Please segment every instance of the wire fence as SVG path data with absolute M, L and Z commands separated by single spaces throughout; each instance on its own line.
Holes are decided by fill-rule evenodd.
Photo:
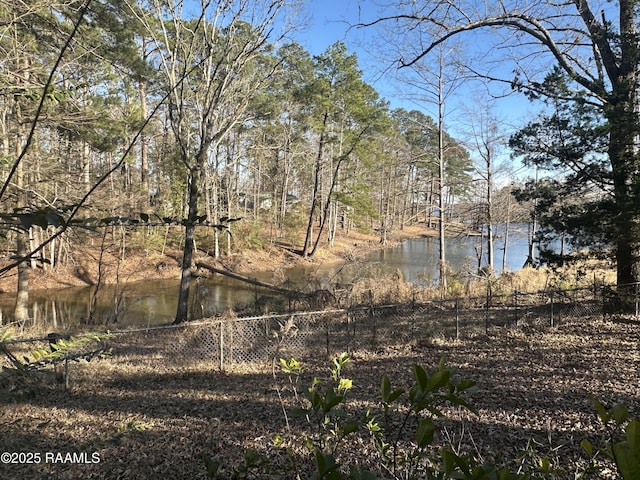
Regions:
M 196 322 L 111 332 L 109 337 L 96 340 L 100 345 L 85 345 L 85 351 L 112 351 L 112 355 L 127 361 L 152 365 L 182 365 L 205 361 L 210 362 L 222 369 L 233 364 L 268 362 L 281 358 L 304 358 L 333 355 L 345 351 L 366 350 L 375 351 L 384 346 L 426 341 L 434 338 L 451 339 L 473 338 L 479 335 L 499 335 L 513 326 L 531 332 L 578 319 L 586 322 L 624 310 L 638 317 L 639 285 L 611 286 L 594 286 L 586 288 L 528 293 L 517 292 L 507 295 L 494 295 L 489 292 L 483 297 L 459 298 L 388 305 L 368 305 L 341 309 L 239 318 L 231 316 L 213 318 Z M 13 367 L 9 358 L 29 358 L 29 352 L 51 350 L 52 338 L 51 334 L 44 338 L 29 338 L 0 342 L 0 352 L 5 352 L 2 365 L 3 372 Z M 64 360 L 66 373 L 69 358 L 57 356 L 52 366 Z M 69 352 L 73 359 L 83 358 L 83 351 Z

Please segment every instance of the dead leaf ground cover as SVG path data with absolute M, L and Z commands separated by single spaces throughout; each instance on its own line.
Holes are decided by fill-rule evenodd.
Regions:
M 178 368 L 152 355 L 135 356 L 118 352 L 117 346 L 111 358 L 72 366 L 73 380 L 70 392 L 46 384 L 34 398 L 17 403 L 7 396 L 0 400 L 0 452 L 41 453 L 41 463 L 0 465 L 1 479 L 141 479 L 160 478 L 189 479 L 206 478 L 201 456 L 208 454 L 223 461 L 222 478 L 229 478 L 231 467 L 240 463 L 247 448 L 280 456 L 270 447 L 274 434 L 285 433 L 285 421 L 279 392 L 288 407 L 293 406 L 288 378 L 279 372 L 274 377 L 272 365 L 241 365 L 220 373 L 214 363 L 203 363 Z M 447 410 L 447 419 L 440 421 L 437 441 L 472 451 L 486 459 L 500 459 L 517 468 L 516 456 L 530 445 L 535 448 L 530 460 L 546 455 L 560 470 L 556 478 L 574 478 L 575 471 L 584 461 L 578 446 L 583 437 L 600 444 L 604 434 L 590 401 L 592 395 L 607 404 L 624 403 L 636 417 L 640 412 L 640 323 L 636 320 L 585 319 L 538 331 L 506 330 L 491 337 L 481 336 L 470 340 L 418 339 L 407 345 L 389 345 L 374 352 L 362 351 L 353 352 L 353 366 L 346 374 L 355 384 L 349 395 L 349 411 L 356 412 L 378 407 L 381 375 L 387 374 L 395 387 L 409 387 L 411 380 L 411 364 L 418 363 L 430 370 L 444 357 L 448 365 L 458 367 L 462 377 L 476 380 L 480 390 L 469 397 L 478 410 L 477 416 L 455 407 Z M 364 434 L 344 447 L 345 460 L 363 465 L 377 460 Z M 327 377 L 329 362 L 325 359 L 301 358 L 308 368 L 299 380 L 299 389 L 307 387 L 314 376 Z M 44 461 L 46 452 L 81 454 L 80 463 Z M 294 433 L 305 428 L 300 420 L 291 420 Z

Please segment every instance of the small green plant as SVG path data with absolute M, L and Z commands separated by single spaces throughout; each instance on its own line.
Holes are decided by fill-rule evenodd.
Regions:
M 53 365 L 57 380 L 68 384 L 68 368 L 69 362 L 90 361 L 95 358 L 103 358 L 111 355 L 111 350 L 100 348 L 92 350 L 86 350 L 87 346 L 93 343 L 99 343 L 109 338 L 111 334 L 85 334 L 77 337 L 71 336 L 66 338 L 55 335 L 50 337 L 48 346 L 31 350 L 20 359 L 9 350 L 14 343 L 6 332 L 0 335 L 0 353 L 7 358 L 9 366 L 3 366 L 0 375 L 0 387 L 5 388 L 17 398 L 32 397 L 35 393 L 35 387 L 42 382 L 41 372 Z
M 473 457 L 456 454 L 451 448 L 434 448 L 433 444 L 436 431 L 436 419 L 444 416 L 443 407 L 447 405 L 456 405 L 475 413 L 475 410 L 462 395 L 476 390 L 475 381 L 467 380 L 456 381 L 457 369 L 446 366 L 442 359 L 438 368 L 433 372 L 428 372 L 420 365 L 413 365 L 413 384 L 408 391 L 392 388 L 390 379 L 384 374 L 381 385 L 382 411 L 380 420 L 367 411 L 365 428 L 369 431 L 379 458 L 379 464 L 389 478 L 484 478 L 485 469 L 475 464 Z M 412 441 L 405 440 L 412 437 Z
M 592 476 L 597 477 L 606 466 L 607 460 L 614 463 L 620 476 L 624 480 L 640 480 L 640 419 L 635 418 L 630 419 L 627 407 L 619 403 L 608 409 L 598 400 L 594 398 L 592 402 L 604 427 L 607 439 L 604 445 L 598 448 L 593 445 L 588 439 L 583 439 L 580 444 L 589 459 L 588 465 L 582 473 L 583 479 Z
M 289 387 L 277 390 L 291 392 L 296 408 L 285 409 L 285 400 L 280 396 L 288 431 L 274 436 L 270 451 L 262 454 L 250 449 L 245 452 L 244 462 L 230 471 L 232 479 L 263 478 L 311 478 L 315 480 L 445 480 L 452 479 L 475 480 L 531 480 L 554 479 L 563 473 L 537 451 L 538 444 L 532 439 L 518 455 L 506 463 L 479 460 L 475 455 L 461 451 L 449 442 L 436 441 L 439 419 L 445 417 L 447 407 L 456 406 L 468 411 L 476 412 L 465 396 L 477 390 L 474 380 L 459 379 L 459 372 L 441 360 L 436 370 L 430 371 L 419 365 L 412 366 L 413 380 L 408 388 L 396 388 L 387 374 L 382 376 L 379 403 L 363 411 L 349 406 L 349 393 L 353 388 L 353 381 L 344 375 L 352 364 L 350 356 L 344 353 L 333 360 L 326 378 L 314 378 L 308 388 L 299 391 L 300 376 L 305 372 L 304 366 L 295 359 L 280 359 L 280 372 L 285 374 Z M 608 409 L 595 399 L 594 405 L 607 433 L 605 445 L 596 449 L 589 440 L 583 440 L 580 445 L 589 458 L 589 465 L 574 473 L 576 479 L 602 479 L 604 470 L 615 464 L 622 480 L 640 480 L 640 420 L 629 418 L 629 411 L 621 404 Z M 205 456 L 205 465 L 210 478 L 221 478 L 219 461 Z M 305 433 L 294 433 L 288 417 L 302 419 Z
M 341 407 L 345 404 L 347 393 L 354 385 L 351 380 L 343 376 L 343 372 L 351 366 L 349 355 L 344 353 L 333 360 L 330 379 L 324 380 L 314 378 L 311 386 L 302 392 L 302 397 L 306 400 L 303 405 L 295 408 L 290 412 L 292 416 L 305 418 L 307 423 L 316 427 L 316 434 L 308 436 L 303 440 L 310 450 L 330 455 L 334 455 L 340 444 L 349 434 L 355 432 L 358 428 L 358 423 L 349 418 L 346 411 Z M 285 363 L 290 366 L 298 363 L 292 359 Z M 290 372 L 290 368 L 285 368 L 285 373 Z M 327 465 L 332 462 L 326 457 Z
M 317 480 L 361 480 L 413 478 L 439 479 L 458 478 L 473 480 L 517 479 L 526 477 L 512 474 L 506 469 L 499 470 L 493 465 L 478 465 L 472 456 L 456 454 L 451 448 L 438 448 L 433 445 L 436 431 L 436 418 L 444 416 L 444 405 L 453 405 L 475 411 L 463 395 L 475 390 L 475 381 L 457 379 L 457 370 L 446 366 L 443 360 L 434 372 L 429 372 L 419 365 L 413 365 L 413 384 L 407 389 L 393 388 L 387 375 L 382 377 L 380 411 L 351 412 L 347 403 L 354 382 L 343 375 L 351 366 L 351 358 L 344 352 L 333 360 L 328 378 L 323 379 L 315 378 L 306 390 L 298 392 L 299 377 L 304 371 L 304 366 L 294 359 L 280 359 L 281 372 L 286 375 L 294 398 L 300 405 L 284 412 L 289 427 L 288 416 L 302 419 L 309 429 L 307 434 L 295 435 L 287 427 L 287 434 L 279 434 L 274 437 L 273 447 L 289 456 L 290 462 L 280 462 L 279 474 L 293 478 L 313 478 Z M 268 478 L 275 473 L 269 457 L 249 450 L 244 463 L 233 470 L 233 478 L 248 478 L 251 472 L 256 478 Z M 356 464 L 345 451 L 370 443 L 375 453 L 364 455 L 369 460 L 364 464 Z M 210 479 L 219 476 L 220 462 L 206 456 L 205 463 Z M 300 465 L 300 452 L 307 452 L 305 465 Z M 311 477 L 300 476 L 309 466 L 313 472 Z

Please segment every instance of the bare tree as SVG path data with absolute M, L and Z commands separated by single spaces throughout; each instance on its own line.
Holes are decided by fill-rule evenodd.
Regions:
M 0 201 L 11 188 L 15 197 L 14 212 L 23 221 L 15 226 L 16 248 L 16 261 L 10 268 L 17 266 L 18 278 L 16 302 L 14 310 L 15 319 L 22 323 L 29 318 L 28 306 L 29 294 L 29 266 L 33 264 L 33 223 L 28 216 L 33 194 L 27 185 L 25 164 L 31 152 L 31 147 L 36 136 L 36 128 L 46 109 L 47 102 L 57 101 L 61 92 L 54 83 L 54 79 L 66 53 L 74 38 L 89 6 L 91 0 L 86 0 L 80 6 L 78 15 L 72 21 L 72 27 L 69 34 L 61 34 L 62 46 L 58 52 L 54 52 L 53 65 L 44 67 L 31 48 L 38 42 L 38 26 L 30 24 L 37 15 L 37 7 L 21 3 L 3 5 L 0 10 L 3 20 L 3 34 L 0 48 L 6 68 L 8 86 L 4 88 L 5 100 L 2 119 L 3 144 L 2 153 L 4 157 L 13 160 L 0 188 Z M 67 5 L 61 4 L 59 8 L 63 11 Z
M 86 140 L 80 134 L 79 149 L 66 148 L 64 140 L 60 145 L 61 131 L 70 132 L 74 125 L 91 131 L 94 139 L 104 132 L 94 115 L 87 115 L 78 104 L 73 102 L 74 93 L 81 91 L 68 81 L 78 70 L 79 58 L 97 59 L 98 45 L 86 42 L 86 34 L 81 27 L 86 27 L 85 16 L 98 14 L 89 7 L 103 5 L 96 1 L 86 0 L 82 2 L 71 1 L 48 5 L 41 5 L 13 2 L 0 8 L 4 21 L 4 33 L 12 32 L 1 39 L 0 50 L 5 60 L 10 57 L 8 46 L 22 40 L 13 50 L 17 51 L 16 60 L 22 59 L 20 65 L 29 67 L 26 71 L 10 61 L 5 62 L 2 75 L 9 79 L 3 93 L 2 116 L 0 122 L 3 134 L 2 155 L 12 163 L 4 172 L 0 193 L 0 201 L 12 195 L 16 200 L 13 212 L 2 212 L 5 225 L 21 231 L 18 235 L 18 255 L 0 268 L 0 275 L 17 267 L 19 273 L 16 319 L 25 319 L 28 314 L 28 263 L 47 246 L 51 246 L 51 261 L 54 261 L 54 242 L 74 225 L 82 224 L 86 221 L 78 217 L 80 212 L 88 207 L 88 201 L 111 177 L 114 172 L 120 172 L 146 126 L 158 111 L 170 92 L 158 97 L 157 103 L 129 134 L 129 144 L 123 144 L 119 159 L 110 152 L 99 170 L 90 171 L 88 167 L 89 158 L 81 158 L 80 151 L 88 157 L 93 153 Z M 64 167 L 52 170 L 58 173 L 62 172 L 65 182 L 58 192 L 58 178 L 47 178 L 46 183 L 40 173 L 41 157 L 46 154 L 59 155 L 60 149 L 66 157 L 59 160 Z M 32 241 L 25 235 L 33 230 L 40 231 L 41 235 Z M 88 73 L 79 69 L 88 76 L 96 72 L 91 68 L 96 64 L 86 60 Z M 47 54 L 36 54 L 23 47 L 35 45 L 34 50 L 43 49 Z M 38 185 L 29 185 L 26 177 L 30 175 Z M 71 168 L 74 161 L 78 165 L 84 162 L 81 170 Z M 52 134 L 45 143 L 38 140 L 47 134 Z M 104 123 L 117 123 L 110 116 Z M 82 174 L 79 185 L 74 174 Z M 13 98 L 13 107 L 7 104 L 9 98 Z M 92 181 L 89 172 L 98 176 Z
M 495 176 L 502 167 L 499 163 L 499 155 L 501 147 L 506 143 L 505 132 L 500 130 L 500 124 L 493 110 L 493 105 L 488 101 L 484 102 L 479 100 L 465 114 L 469 138 L 468 143 L 470 150 L 476 153 L 477 157 L 476 172 L 484 187 L 483 204 L 483 221 L 484 225 L 483 234 L 486 238 L 487 244 L 487 274 L 492 275 L 495 271 L 495 246 L 496 206 L 494 201 L 495 183 Z
M 446 236 L 446 200 L 449 189 L 446 183 L 447 175 L 447 160 L 451 153 L 451 149 L 458 149 L 459 145 L 447 141 L 451 139 L 445 131 L 448 102 L 465 80 L 456 63 L 449 60 L 455 50 L 441 46 L 435 54 L 433 63 L 418 61 L 412 64 L 404 76 L 399 77 L 403 84 L 408 86 L 411 93 L 405 94 L 411 100 L 426 107 L 435 105 L 437 136 L 437 145 L 435 163 L 437 167 L 437 195 L 439 254 L 439 281 L 441 288 L 445 290 L 447 285 Z
M 168 2 L 153 0 L 148 8 L 158 22 L 159 29 L 151 18 L 142 18 L 155 42 L 158 54 L 156 60 L 164 75 L 167 89 L 172 92 L 168 103 L 168 114 L 179 157 L 187 171 L 187 210 L 180 290 L 175 324 L 188 320 L 189 287 L 193 265 L 195 228 L 199 222 L 199 203 L 208 160 L 231 130 L 246 119 L 247 108 L 251 100 L 270 77 L 276 67 L 267 60 L 266 55 L 273 41 L 274 25 L 286 4 L 285 0 L 246 0 L 215 2 L 204 0 L 198 4 L 186 4 L 182 1 Z
M 403 28 L 397 30 L 398 35 L 411 35 L 426 41 L 424 48 L 416 54 L 409 53 L 399 61 L 403 67 L 412 66 L 426 58 L 452 38 L 462 34 L 475 36 L 477 46 L 483 45 L 487 50 L 499 46 L 496 54 L 498 63 L 470 62 L 469 69 L 484 77 L 539 96 L 561 96 L 568 100 L 579 98 L 599 107 L 610 128 L 608 154 L 613 180 L 614 211 L 612 221 L 618 283 L 640 282 L 640 189 L 638 139 L 640 135 L 640 123 L 638 119 L 640 46 L 637 28 L 640 17 L 639 4 L 633 0 L 620 0 L 616 2 L 593 2 L 582 0 L 532 2 L 523 0 L 487 2 L 438 0 L 434 2 L 390 2 L 393 12 L 365 25 L 397 23 Z M 550 65 L 555 65 L 572 80 L 575 91 L 559 91 L 550 87 L 544 80 Z

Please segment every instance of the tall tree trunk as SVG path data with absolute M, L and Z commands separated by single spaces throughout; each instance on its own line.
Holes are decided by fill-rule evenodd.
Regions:
M 322 211 L 321 212 L 321 219 L 317 236 L 312 249 L 308 255 L 310 256 L 314 255 L 318 247 L 329 216 L 329 212 L 332 201 L 333 192 L 334 192 L 338 185 L 340 170 L 342 164 L 351 154 L 357 145 L 357 141 L 353 143 L 348 151 L 344 152 L 341 143 L 339 149 L 339 155 L 334 165 L 331 179 Z M 358 138 L 362 137 L 368 129 L 368 127 L 364 127 L 358 135 Z M 322 152 L 319 149 L 318 156 L 318 161 L 320 161 Z M 310 239 L 310 231 L 308 228 L 307 232 Z M 320 173 L 317 166 L 316 173 Z M 327 115 L 325 115 L 325 122 L 327 118 Z M 321 143 L 325 143 L 323 139 Z
M 88 189 L 91 185 L 91 156 L 90 145 L 86 141 L 83 142 L 82 167 L 82 176 L 85 188 Z
M 147 133 L 144 130 L 140 135 L 140 179 L 142 190 L 142 196 L 143 208 L 149 208 L 149 194 L 150 190 L 149 179 L 149 172 L 148 151 L 149 141 Z M 139 88 L 140 104 L 141 114 L 141 118 L 146 119 L 148 116 L 148 108 L 146 94 L 146 81 L 139 81 Z
M 26 322 L 29 318 L 28 304 L 29 300 L 29 280 L 30 274 L 28 261 L 24 260 L 18 266 L 18 277 L 16 301 L 14 311 L 15 322 Z M 27 233 L 21 230 L 17 234 L 17 255 L 19 258 L 23 258 L 29 253 Z
M 17 290 L 16 301 L 14 309 L 14 317 L 17 322 L 26 322 L 29 318 L 28 306 L 29 296 L 29 263 L 26 257 L 30 251 L 29 246 L 29 229 L 18 228 L 16 235 L 16 255 L 21 261 L 18 266 Z M 17 167 L 15 177 L 17 190 L 16 199 L 16 206 L 18 209 L 26 206 L 26 197 L 24 181 L 24 165 L 21 161 Z M 23 125 L 20 105 L 16 101 L 15 108 L 15 113 L 17 129 L 16 140 L 16 155 L 19 156 L 22 150 L 24 137 L 23 130 Z
M 445 237 L 445 228 L 444 207 L 445 203 L 444 196 L 444 175 L 445 171 L 444 146 L 444 110 L 443 85 L 442 74 L 439 78 L 438 99 L 438 186 L 439 190 L 438 195 L 438 209 L 439 213 L 438 222 L 439 250 L 439 283 L 442 290 L 445 291 L 447 287 L 446 248 Z
M 310 256 L 314 255 L 318 247 L 329 216 L 329 212 L 332 202 L 332 195 L 338 183 L 338 178 L 342 162 L 350 153 L 350 152 L 345 155 L 341 155 L 336 162 L 333 173 L 330 186 L 327 193 L 327 197 L 322 211 L 321 212 L 321 220 L 315 242 L 309 255 Z
M 431 229 L 433 225 L 433 216 L 435 208 L 435 204 L 434 199 L 435 191 L 436 175 L 431 175 L 429 186 L 429 190 L 426 196 L 426 203 L 427 201 L 426 210 L 426 218 L 427 228 Z
M 487 209 L 486 213 L 487 217 L 487 264 L 489 268 L 488 275 L 493 275 L 495 266 L 494 251 L 493 213 L 493 193 L 491 156 L 491 152 L 487 152 Z
M 507 259 L 509 240 L 509 232 L 511 217 L 510 219 L 511 211 L 511 194 L 512 196 L 511 188 L 511 184 L 510 182 L 507 197 L 507 202 L 506 215 L 505 228 L 503 248 L 502 263 L 502 273 L 506 273 L 508 268 L 507 263 Z
M 637 143 L 640 132 L 640 122 L 638 118 L 639 106 L 638 96 L 640 87 L 639 82 L 638 65 L 640 61 L 640 47 L 637 35 L 634 10 L 638 2 L 630 1 L 620 1 L 620 39 L 621 59 L 618 75 L 612 83 L 612 94 L 605 112 L 610 125 L 610 140 L 608 153 L 612 167 L 615 197 L 619 214 L 614 217 L 616 239 L 617 284 L 635 283 L 640 281 L 640 194 L 639 190 L 640 160 Z
M 610 117 L 611 126 L 609 154 L 613 165 L 614 181 L 614 188 L 618 214 L 614 216 L 616 238 L 615 251 L 617 266 L 617 284 L 626 284 L 640 282 L 640 195 L 636 192 L 633 184 L 638 182 L 631 179 L 637 176 L 640 170 L 637 154 L 632 151 L 636 133 L 629 127 L 634 120 L 629 118 L 628 112 L 621 111 L 620 113 L 614 112 Z
M 320 187 L 320 183 L 322 160 L 325 140 L 324 127 L 326 124 L 328 117 L 325 113 L 322 133 L 320 135 L 318 150 L 316 160 L 314 175 L 314 184 L 312 193 L 312 197 L 307 226 L 304 245 L 303 244 L 302 255 L 306 258 L 309 254 L 309 249 L 311 246 L 314 218 L 319 199 L 318 199 Z
M 233 186 L 231 181 L 228 181 L 226 186 L 227 188 L 227 195 L 226 214 L 227 218 L 232 218 L 232 198 L 234 197 L 233 192 Z M 226 239 L 226 255 L 229 256 L 231 255 L 232 247 L 232 243 L 231 224 L 227 224 L 227 227 L 224 232 Z M 231 172 L 229 174 L 231 177 Z
M 278 227 L 281 235 L 283 235 L 286 216 L 287 206 L 287 200 L 289 184 L 290 167 L 289 164 L 289 147 L 287 143 L 287 147 L 283 150 L 282 161 L 283 168 L 282 172 L 281 189 L 280 208 L 278 220 Z
M 195 247 L 194 237 L 196 220 L 198 213 L 199 186 L 201 173 L 199 167 L 197 166 L 189 170 L 189 174 L 188 197 L 188 208 L 187 219 L 185 229 L 185 241 L 181 266 L 181 278 L 179 291 L 178 304 L 176 315 L 174 322 L 176 324 L 182 323 L 188 319 L 189 288 L 192 275 L 193 263 L 193 258 Z
M 213 176 L 212 187 L 212 195 L 211 195 L 213 204 L 212 207 L 212 223 L 217 224 L 220 217 L 220 196 L 221 182 L 218 174 L 217 173 Z M 218 259 L 221 255 L 220 250 L 220 233 L 218 229 L 214 229 L 213 234 L 214 235 L 213 246 L 214 258 Z M 218 171 L 218 165 L 214 171 Z

